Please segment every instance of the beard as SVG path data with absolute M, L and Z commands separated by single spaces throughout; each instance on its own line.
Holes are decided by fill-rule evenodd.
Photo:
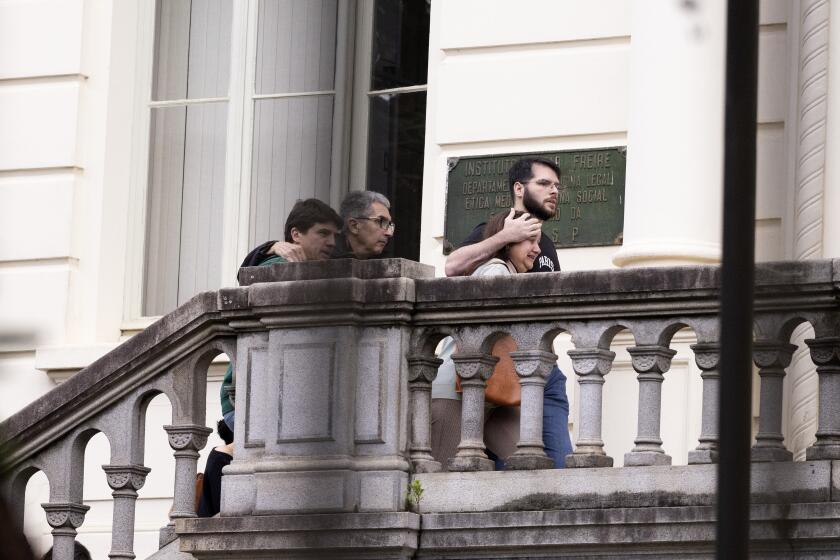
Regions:
M 526 210 L 532 215 L 543 221 L 546 221 L 554 217 L 554 211 L 549 210 L 542 205 L 536 198 L 531 195 L 530 190 L 526 187 L 523 193 L 523 204 Z

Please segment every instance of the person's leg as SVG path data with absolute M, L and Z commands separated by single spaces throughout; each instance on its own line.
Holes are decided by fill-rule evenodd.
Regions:
M 546 454 L 554 460 L 555 468 L 564 468 L 566 455 L 571 454 L 573 450 L 568 429 L 569 405 L 566 390 L 566 377 L 555 364 L 548 378 L 544 390 L 543 419 L 543 438 Z
M 448 460 L 456 454 L 461 434 L 461 400 L 438 398 L 431 401 L 431 440 L 432 454 L 436 461 L 440 462 L 445 470 Z
M 488 457 L 492 458 L 496 464 L 496 470 L 504 469 L 504 461 L 516 451 L 520 433 L 520 407 L 499 406 L 487 411 L 485 415 L 484 432 L 484 441 L 488 451 Z

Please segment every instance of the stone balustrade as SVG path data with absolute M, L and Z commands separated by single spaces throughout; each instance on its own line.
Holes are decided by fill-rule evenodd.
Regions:
M 600 271 L 487 278 L 433 278 L 430 267 L 402 260 L 362 261 L 345 260 L 244 269 L 240 287 L 199 295 L 0 425 L 2 492 L 21 520 L 25 485 L 35 471 L 44 471 L 50 483 L 50 502 L 44 506 L 55 537 L 55 559 L 71 559 L 75 531 L 85 520 L 82 499 L 84 446 L 93 435 L 102 431 L 111 443 L 111 463 L 103 467 L 115 498 L 112 558 L 132 558 L 134 503 L 146 477 L 143 445 L 146 404 L 156 395 L 165 392 L 173 406 L 172 425 L 164 427 L 177 464 L 171 525 L 163 532 L 197 558 L 275 556 L 303 554 L 353 557 L 510 556 L 512 548 L 564 551 L 566 545 L 608 552 L 607 541 L 622 555 L 632 555 L 633 527 L 643 516 L 662 554 L 679 551 L 687 522 L 693 523 L 691 540 L 700 548 L 712 546 L 715 467 L 718 439 L 718 323 L 719 270 L 704 266 Z M 771 551 L 780 539 L 794 547 L 838 546 L 825 523 L 840 521 L 840 388 L 840 261 L 761 264 L 756 271 L 755 363 L 760 377 L 760 421 L 754 449 L 753 499 L 760 520 L 755 537 Z M 234 460 L 224 471 L 221 518 L 196 519 L 192 492 L 198 452 L 206 443 L 206 369 L 217 354 L 226 353 L 235 365 L 237 415 Z M 702 377 L 703 405 L 696 448 L 689 453 L 687 466 L 672 467 L 660 435 L 662 384 L 673 360 L 672 338 L 683 328 L 692 328 L 698 342 L 691 346 Z M 496 361 L 489 350 L 501 335 L 511 335 L 518 347 L 511 355 L 523 387 L 518 451 L 508 459 L 509 472 L 493 472 L 483 444 L 484 387 Z M 793 329 L 808 321 L 816 336 L 807 342 L 820 377 L 819 428 L 805 463 L 793 463 L 782 438 L 782 384 L 793 347 L 789 342 Z M 574 347 L 569 353 L 580 388 L 577 440 L 564 470 L 549 470 L 542 443 L 542 389 L 554 363 L 553 342 L 560 333 L 569 333 Z M 628 349 L 639 386 L 639 400 L 625 404 L 638 410 L 635 444 L 624 456 L 624 468 L 615 468 L 602 439 L 603 390 L 614 359 L 611 342 L 622 330 L 631 332 L 635 344 Z M 463 390 L 460 445 L 449 465 L 441 465 L 431 453 L 431 386 L 441 362 L 434 351 L 444 336 L 453 336 L 459 350 L 452 356 Z M 406 503 L 406 487 L 412 478 L 426 489 L 419 506 L 424 525 Z M 578 524 L 579 532 L 567 536 L 558 527 Z

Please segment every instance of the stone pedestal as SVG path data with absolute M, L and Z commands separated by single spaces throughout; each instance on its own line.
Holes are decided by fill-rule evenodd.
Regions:
M 639 383 L 638 430 L 635 445 L 631 452 L 625 454 L 624 466 L 671 465 L 671 457 L 663 452 L 660 435 L 661 411 L 661 388 L 665 373 L 670 368 L 671 360 L 677 351 L 658 345 L 645 345 L 628 348 Z
M 544 452 L 543 431 L 543 406 L 546 378 L 557 361 L 555 353 L 536 350 L 511 351 L 510 356 L 514 362 L 521 386 L 521 403 L 520 436 L 516 452 L 506 460 L 505 467 L 510 470 L 554 469 L 554 461 Z
M 751 460 L 756 462 L 791 461 L 793 454 L 785 448 L 782 430 L 783 382 L 785 374 L 785 368 L 789 366 L 796 346 L 791 344 L 765 340 L 753 342 L 753 354 L 754 362 L 759 369 L 760 380 L 759 429 L 756 435 L 756 442 L 751 452 Z
M 234 458 L 222 479 L 221 517 L 404 511 L 410 456 L 421 464 L 433 465 L 428 434 L 428 390 L 436 359 L 407 364 L 412 332 L 407 326 L 414 295 L 414 278 L 431 277 L 432 268 L 400 260 L 340 261 L 249 269 L 244 283 L 257 282 L 230 295 L 231 313 L 248 313 L 248 318 L 237 317 L 238 325 L 246 325 L 250 332 L 238 336 L 236 374 L 236 424 Z M 409 435 L 412 408 L 420 420 L 413 425 L 413 436 Z
M 488 354 L 476 353 L 459 353 L 452 356 L 456 371 L 461 383 L 462 397 L 461 438 L 455 457 L 451 458 L 447 466 L 449 471 L 481 471 L 494 469 L 494 463 L 485 454 L 484 433 L 484 394 L 487 379 L 492 375 L 493 369 L 498 361 L 497 357 Z
M 815 444 L 806 450 L 807 460 L 840 459 L 840 337 L 833 336 L 806 340 L 810 350 L 812 359 L 817 366 L 817 373 L 819 377 L 819 418 Z
M 103 465 L 106 475 L 108 484 L 113 490 L 112 494 L 114 501 L 112 532 L 112 546 L 108 558 L 131 560 L 135 558 L 133 551 L 135 507 L 139 489 L 143 487 L 147 475 L 152 469 L 138 465 Z
M 48 524 L 52 527 L 53 543 L 53 552 L 52 559 L 57 560 L 73 560 L 74 556 L 76 531 L 84 521 L 85 515 L 90 508 L 86 505 L 66 502 L 53 502 L 41 504 L 46 513 Z
M 717 463 L 719 459 L 719 443 L 720 377 L 718 366 L 720 354 L 719 343 L 697 343 L 690 347 L 694 351 L 696 364 L 702 371 L 701 375 L 703 388 L 701 430 L 698 447 L 688 453 L 688 464 L 702 464 Z
M 602 435 L 602 408 L 604 377 L 610 370 L 615 356 L 614 352 L 598 348 L 569 350 L 568 354 L 572 360 L 574 371 L 579 376 L 581 408 L 579 434 L 574 453 L 566 457 L 566 468 L 613 467 L 613 458 L 606 455 Z
M 431 388 L 442 360 L 424 356 L 410 356 L 408 360 L 409 370 L 409 386 L 411 405 L 411 435 L 410 458 L 414 472 L 437 472 L 441 470 L 441 464 L 431 455 Z

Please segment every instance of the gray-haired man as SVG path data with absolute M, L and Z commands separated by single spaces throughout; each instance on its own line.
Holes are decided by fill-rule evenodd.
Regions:
M 343 230 L 336 238 L 336 244 L 331 258 L 354 258 L 362 260 L 380 257 L 394 233 L 395 225 L 391 218 L 389 201 L 383 194 L 371 191 L 354 191 L 347 194 L 341 204 L 339 213 L 344 222 Z M 307 260 L 302 253 L 300 246 L 282 241 L 269 241 L 257 247 L 246 257 L 245 262 L 258 262 L 271 255 L 278 255 L 293 263 Z

